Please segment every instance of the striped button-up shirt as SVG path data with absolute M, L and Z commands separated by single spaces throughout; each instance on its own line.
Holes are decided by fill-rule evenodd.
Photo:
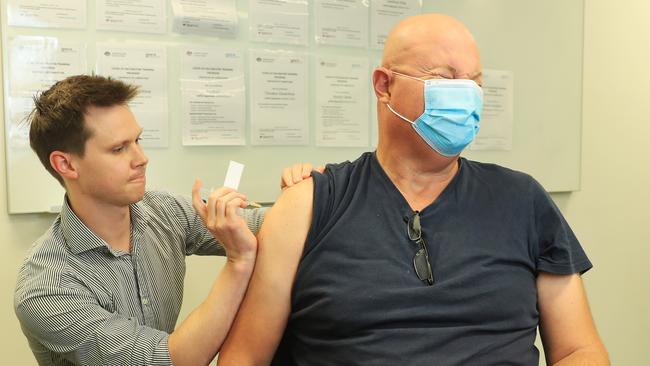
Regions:
M 168 336 L 174 329 L 182 302 L 186 255 L 225 255 L 224 249 L 211 235 L 187 199 L 160 192 L 147 192 L 141 201 L 131 205 L 131 253 L 114 251 L 78 218 L 65 200 L 60 214 L 46 233 L 34 244 L 19 273 L 15 295 L 15 311 L 39 365 L 171 365 L 168 347 Z M 244 210 L 244 216 L 252 232 L 257 232 L 265 211 L 261 210 Z

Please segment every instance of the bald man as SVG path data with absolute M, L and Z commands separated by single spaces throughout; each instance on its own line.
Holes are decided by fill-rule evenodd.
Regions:
M 382 67 L 374 70 L 373 81 L 378 102 L 379 144 L 375 153 L 365 153 L 355 161 L 328 166 L 327 170 L 286 190 L 270 210 L 258 236 L 259 251 L 252 280 L 219 359 L 220 365 L 492 365 L 539 365 L 539 353 L 534 343 L 539 324 L 549 365 L 607 365 L 607 355 L 595 329 L 580 276 L 592 266 L 562 215 L 542 188 L 531 176 L 495 165 L 473 162 L 458 156 L 477 134 L 482 106 L 481 69 L 478 49 L 470 32 L 454 18 L 431 13 L 403 20 L 390 32 L 385 46 Z

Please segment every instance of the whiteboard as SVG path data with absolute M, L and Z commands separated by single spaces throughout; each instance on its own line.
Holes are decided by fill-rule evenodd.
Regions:
M 513 147 L 511 151 L 468 151 L 462 155 L 471 159 L 496 163 L 531 174 L 550 192 L 574 191 L 580 189 L 580 159 L 581 151 L 584 7 L 584 0 L 546 0 L 542 1 L 494 0 L 437 0 L 427 2 L 427 10 L 452 14 L 469 27 L 479 44 L 483 67 L 487 69 L 510 70 L 514 71 L 514 116 Z
M 95 1 L 88 1 L 88 26 L 84 29 L 63 29 L 12 27 L 7 25 L 7 0 L 2 0 L 2 16 L 3 100 L 7 95 L 7 41 L 16 36 L 48 36 L 66 40 L 86 42 L 88 73 L 95 69 L 95 43 L 145 42 L 167 47 L 168 77 L 169 147 L 146 149 L 150 161 L 147 172 L 149 189 L 162 189 L 188 196 L 195 177 L 201 177 L 207 187 L 222 185 L 229 160 L 235 160 L 246 165 L 239 189 L 251 199 L 260 202 L 273 202 L 280 192 L 280 173 L 282 168 L 296 162 L 309 162 L 316 164 L 354 159 L 363 152 L 375 149 L 370 142 L 367 147 L 329 148 L 315 147 L 315 75 L 313 63 L 318 56 L 345 56 L 368 59 L 371 69 L 379 63 L 381 52 L 370 48 L 357 48 L 320 45 L 314 41 L 314 15 L 311 1 L 309 45 L 303 46 L 263 43 L 249 41 L 248 0 L 237 0 L 239 28 L 236 38 L 228 39 L 172 33 L 172 16 L 167 17 L 167 32 L 163 34 L 116 32 L 97 30 L 95 23 Z M 514 113 L 513 146 L 511 151 L 468 151 L 462 155 L 471 159 L 500 164 L 530 173 L 542 183 L 548 191 L 570 191 L 579 189 L 582 94 L 583 0 L 435 0 L 423 0 L 422 12 L 443 12 L 457 17 L 467 25 L 476 37 L 481 51 L 483 67 L 487 69 L 509 70 L 514 73 Z M 286 50 L 307 53 L 310 59 L 309 76 L 309 144 L 305 146 L 253 146 L 247 130 L 247 146 L 182 146 L 179 47 L 189 43 L 241 50 L 245 55 L 252 50 Z M 8 203 L 9 213 L 56 212 L 62 203 L 63 190 L 41 165 L 34 153 L 28 148 L 12 147 L 7 138 L 8 111 L 5 107 L 5 137 Z M 373 95 L 368 106 L 368 123 L 374 127 L 376 102 Z M 248 112 L 246 126 L 250 129 Z M 371 84 L 367 92 L 372 95 Z

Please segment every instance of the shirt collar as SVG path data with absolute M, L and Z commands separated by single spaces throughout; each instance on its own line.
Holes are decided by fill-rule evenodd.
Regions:
M 68 246 L 74 254 L 79 254 L 86 251 L 102 247 L 109 248 L 106 242 L 91 231 L 73 211 L 69 204 L 67 195 L 66 194 L 60 215 L 61 219 L 61 229 Z
M 117 255 L 103 239 L 98 236 L 82 222 L 72 209 L 69 204 L 67 195 L 66 195 L 60 212 L 61 222 L 61 229 L 68 246 L 74 254 L 79 254 L 83 252 L 100 248 L 105 248 L 110 252 Z M 135 244 L 143 236 L 149 217 L 143 205 L 142 201 L 130 205 L 131 212 L 132 232 L 132 239 Z
M 148 224 L 149 216 L 147 212 L 146 207 L 142 200 L 130 205 L 131 213 L 131 225 L 132 255 L 135 251 L 138 243 L 140 243 L 145 233 L 146 228 Z

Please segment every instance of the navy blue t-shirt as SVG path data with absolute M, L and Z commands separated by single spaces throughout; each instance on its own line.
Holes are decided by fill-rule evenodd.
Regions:
M 422 230 L 436 282 L 430 287 L 420 280 L 414 271 L 413 258 L 419 247 L 408 238 L 406 219 L 414 214 L 411 208 L 380 166 L 374 153 L 364 153 L 357 161 L 328 166 L 324 174 L 314 174 L 314 208 L 312 222 L 292 292 L 292 309 L 283 339 L 274 359 L 274 365 L 441 365 L 538 365 L 539 353 L 534 344 L 539 317 L 537 306 L 536 276 L 539 271 L 561 274 L 582 273 L 592 266 L 562 215 L 540 184 L 528 175 L 495 165 L 460 159 L 458 173 L 436 200 L 420 212 Z

